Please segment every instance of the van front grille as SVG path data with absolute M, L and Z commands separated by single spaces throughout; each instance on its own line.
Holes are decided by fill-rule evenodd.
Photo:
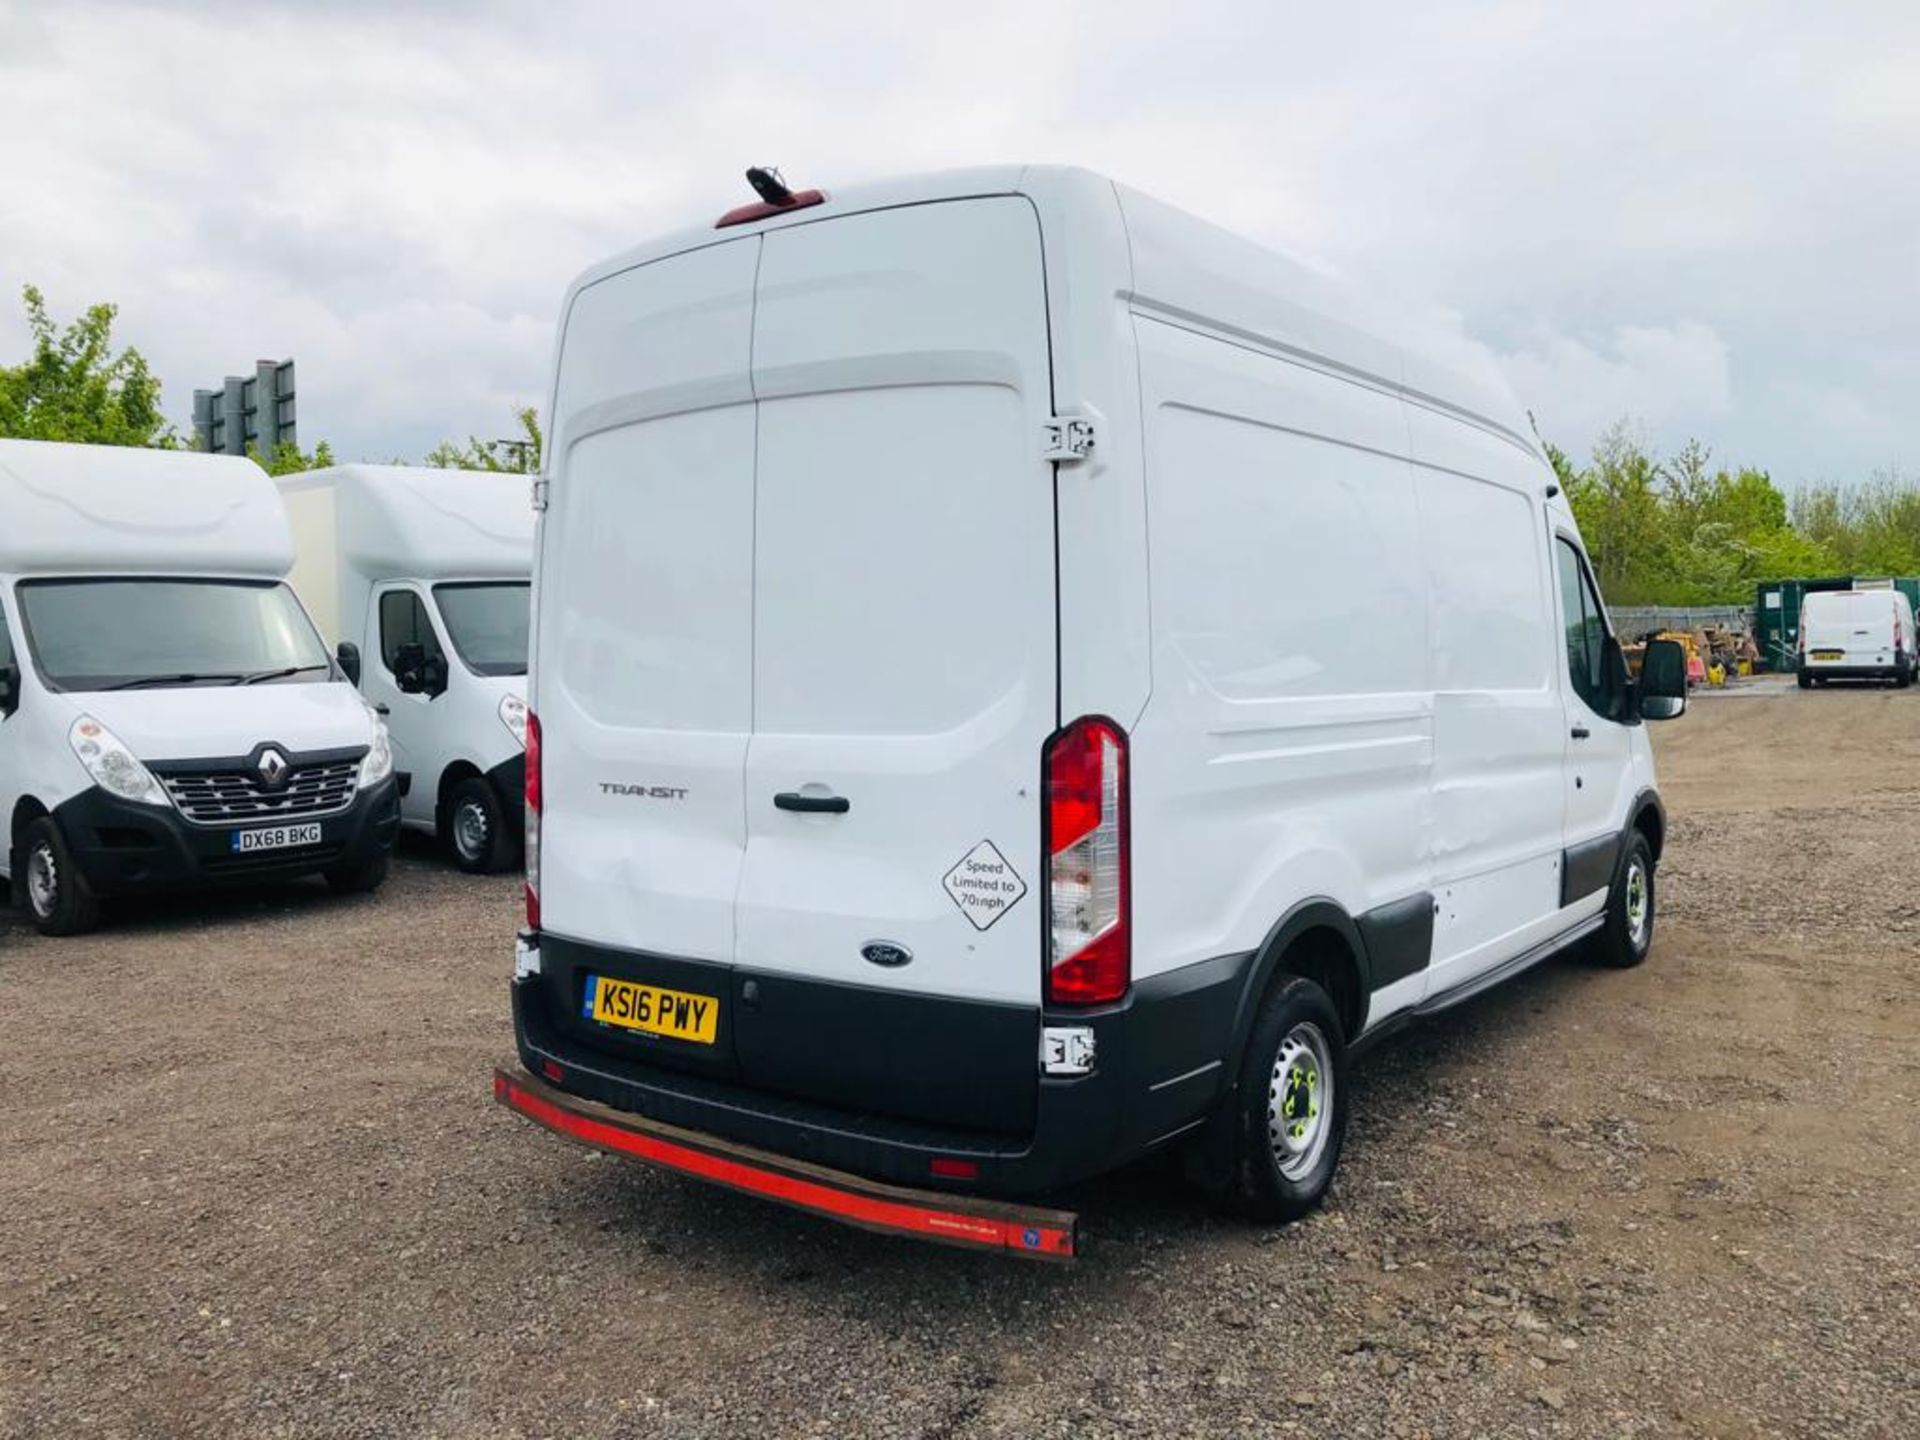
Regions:
M 239 769 L 170 771 L 159 776 L 175 806 L 192 822 L 209 825 L 284 819 L 316 818 L 340 812 L 351 804 L 356 788 L 360 759 L 352 758 L 294 765 L 282 784 L 268 787 L 259 776 Z

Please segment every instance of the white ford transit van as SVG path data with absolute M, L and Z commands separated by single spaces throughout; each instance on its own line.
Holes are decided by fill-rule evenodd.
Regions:
M 836 195 L 794 194 L 636 249 L 586 273 L 566 295 L 552 396 L 552 464 L 536 548 L 527 911 L 512 993 L 522 1070 L 496 1076 L 496 1095 L 556 1130 L 858 1223 L 1033 1252 L 1071 1253 L 1072 1230 L 964 1198 L 1032 1194 L 1180 1143 L 1200 1176 L 1259 1217 L 1294 1217 L 1322 1199 L 1341 1151 L 1354 1046 L 1585 940 L 1616 966 L 1648 953 L 1664 824 L 1643 720 L 1684 708 L 1684 655 L 1665 642 L 1630 682 L 1568 508 L 1518 406 L 1495 377 L 1424 347 L 1311 271 L 1140 194 L 1077 169 L 1009 168 L 924 177 Z
M 500 870 L 518 862 L 521 841 L 529 589 L 534 519 L 527 476 L 398 466 L 349 465 L 283 477 L 279 482 L 299 552 L 290 578 L 349 674 L 387 722 L 392 739 L 403 824 L 440 837 L 457 863 L 471 873 Z
M 249 460 L 192 453 L 0 440 L 0 811 L 9 826 L 0 859 L 15 899 L 44 933 L 71 934 L 94 924 L 102 898 L 261 877 L 321 873 L 338 891 L 368 891 L 384 879 L 398 815 L 385 728 L 336 667 L 285 578 L 293 556 L 285 516 L 271 480 Z
M 1831 679 L 1884 679 L 1903 689 L 1912 684 L 1916 667 L 1915 618 L 1912 602 L 1902 591 L 1890 588 L 1811 592 L 1804 595 L 1800 621 L 1798 684 L 1802 690 Z

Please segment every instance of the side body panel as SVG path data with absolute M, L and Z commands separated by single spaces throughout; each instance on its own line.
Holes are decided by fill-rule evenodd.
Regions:
M 1435 730 L 1431 885 L 1436 903 L 1430 994 L 1440 993 L 1550 938 L 1558 930 L 1565 741 L 1544 504 L 1546 468 L 1500 436 L 1414 403 L 1407 405 L 1422 536 L 1422 562 L 1432 594 L 1429 639 L 1433 667 Z
M 1154 693 L 1133 738 L 1135 974 L 1140 977 L 1258 948 L 1270 928 L 1300 900 L 1324 896 L 1353 917 L 1427 889 L 1432 818 L 1433 715 L 1425 580 L 1405 422 L 1397 396 L 1206 331 L 1196 322 L 1136 317 L 1146 429 L 1154 631 Z M 1376 1016 L 1418 999 L 1425 976 L 1415 972 L 1373 997 Z

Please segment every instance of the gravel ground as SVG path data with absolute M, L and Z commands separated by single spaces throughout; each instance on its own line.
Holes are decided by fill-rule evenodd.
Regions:
M 1673 820 L 1655 956 L 1628 974 L 1557 961 L 1374 1052 L 1358 1077 L 1355 1125 L 1334 1203 L 1309 1223 L 1269 1232 L 1213 1217 L 1167 1168 L 1138 1170 L 1074 1195 L 1094 1244 L 1079 1266 L 1053 1270 L 843 1230 L 571 1147 L 490 1104 L 488 1070 L 511 1050 L 504 991 L 518 880 L 471 881 L 411 847 L 380 897 L 341 903 L 307 886 L 142 907 L 94 938 L 52 943 L 0 919 L 0 1084 L 0 1435 L 875 1436 L 1911 1437 L 1920 1432 L 1920 1044 L 1919 696 L 1759 687 L 1707 698 L 1657 735 Z

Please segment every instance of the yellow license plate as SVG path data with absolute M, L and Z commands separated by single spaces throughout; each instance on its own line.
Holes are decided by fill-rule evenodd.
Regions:
M 582 1013 L 585 1018 L 614 1026 L 708 1045 L 715 1043 L 720 1005 L 717 998 L 588 974 L 584 990 Z
M 1835 661 L 1843 659 L 1845 655 L 1844 650 L 1834 649 L 1817 649 L 1812 652 L 1813 658 L 1819 661 Z

